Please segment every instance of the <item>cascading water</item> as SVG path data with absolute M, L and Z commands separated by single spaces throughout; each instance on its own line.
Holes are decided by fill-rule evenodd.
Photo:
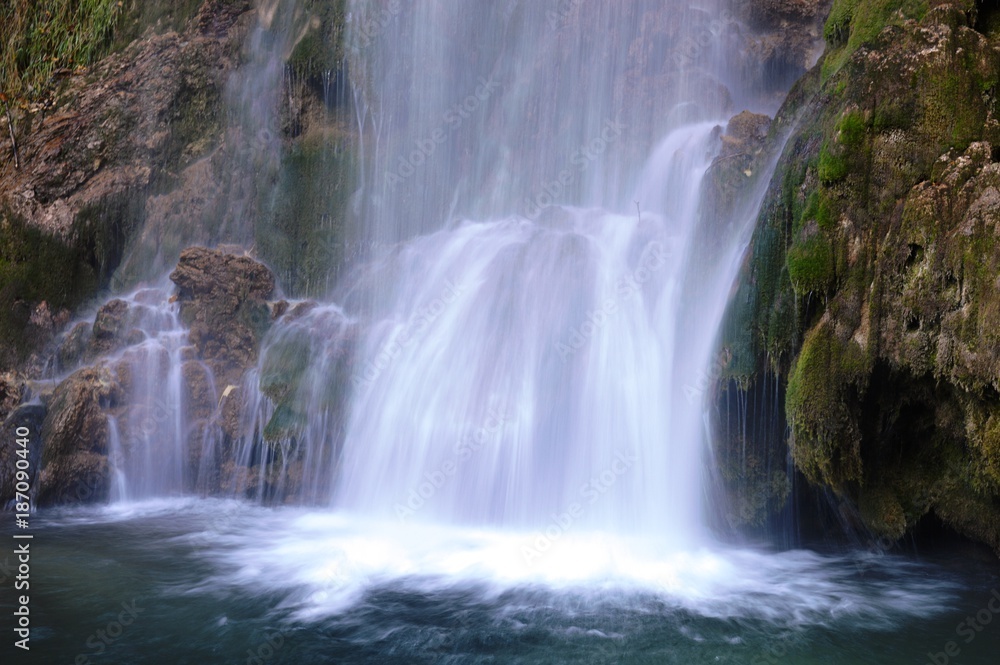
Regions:
M 188 464 L 188 442 L 190 435 L 183 396 L 182 353 L 187 344 L 187 332 L 179 322 L 176 309 L 167 302 L 168 292 L 166 288 L 141 291 L 129 298 L 130 311 L 136 314 L 135 328 L 144 332 L 146 340 L 127 349 L 122 356 L 131 378 L 129 402 L 132 407 L 122 424 L 128 435 L 126 440 L 128 449 L 123 457 L 123 466 L 115 470 L 124 476 L 125 500 L 165 495 L 192 486 Z
M 668 534 L 679 546 L 699 541 L 701 413 L 682 396 L 706 361 L 721 311 L 679 319 L 692 281 L 732 281 L 733 265 L 691 265 L 687 258 L 696 235 L 701 180 L 711 161 L 727 99 L 721 84 L 723 39 L 711 39 L 685 63 L 669 57 L 691 33 L 717 36 L 726 30 L 721 6 L 639 2 L 626 6 L 503 2 L 470 10 L 448 1 L 407 4 L 397 14 L 380 13 L 377 3 L 353 1 L 356 84 L 367 96 L 360 121 L 371 158 L 364 175 L 364 217 L 372 245 L 406 243 L 378 260 L 343 298 L 360 311 L 367 327 L 359 352 L 334 505 L 384 517 L 532 528 L 569 515 L 578 526 L 615 532 Z M 644 167 L 641 157 L 656 134 L 667 135 Z M 652 32 L 645 53 L 634 50 Z M 735 233 L 731 244 L 745 243 L 745 234 Z
M 678 195 L 672 210 L 648 210 L 640 215 L 552 205 L 535 219 L 511 217 L 490 222 L 469 222 L 410 242 L 391 260 L 396 280 L 361 347 L 336 505 L 387 516 L 527 527 L 539 526 L 555 515 L 571 513 L 578 524 L 611 531 L 675 533 L 680 541 L 693 534 L 699 521 L 697 473 L 700 419 L 697 409 L 674 409 L 674 365 L 675 313 L 683 284 L 681 256 L 694 220 L 700 181 L 712 156 L 713 123 L 676 130 L 663 145 L 670 158 L 650 164 Z
M 98 512 L 56 512 L 44 525 L 55 534 L 38 553 L 68 567 L 121 555 L 121 564 L 65 576 L 72 609 L 88 620 L 59 647 L 69 658 L 93 638 L 91 617 L 107 610 L 102 600 L 139 594 L 148 612 L 106 649 L 121 662 L 141 662 L 147 652 L 171 662 L 561 662 L 916 662 L 927 650 L 912 637 L 949 633 L 981 604 L 975 585 L 995 584 L 995 569 L 958 580 L 939 569 L 886 557 L 866 561 L 811 553 L 740 550 L 712 544 L 702 525 L 703 408 L 701 390 L 721 317 L 770 172 L 733 219 L 712 219 L 700 204 L 702 183 L 718 146 L 719 122 L 735 107 L 767 108 L 735 76 L 738 46 L 723 0 L 688 4 L 680 0 L 500 2 L 350 0 L 351 70 L 360 147 L 352 245 L 367 249 L 326 303 L 294 301 L 275 323 L 243 387 L 242 437 L 233 444 L 236 482 L 271 503 L 298 499 L 304 506 L 264 507 L 216 499 L 133 500 L 194 490 L 219 453 L 217 394 L 202 395 L 203 413 L 191 414 L 184 392 L 215 381 L 186 351 L 187 340 L 165 288 L 140 291 L 125 299 L 144 321 L 129 346 L 106 359 L 132 376 L 128 409 L 109 418 L 114 505 Z M 991 646 L 982 638 L 962 652 L 969 662 L 992 662 Z M 279 33 L 260 44 L 293 43 L 294 35 Z M 291 13 L 295 2 L 261 4 Z
M 211 369 L 204 363 L 194 359 L 186 328 L 180 323 L 177 303 L 171 301 L 171 288 L 165 284 L 141 288 L 110 303 L 116 314 L 97 314 L 95 329 L 105 328 L 104 337 L 110 341 L 114 327 L 119 348 L 101 357 L 100 364 L 110 368 L 122 392 L 108 419 L 109 494 L 112 502 L 127 502 L 197 491 L 211 474 L 221 440 L 221 432 L 213 414 L 196 417 L 189 402 L 189 393 L 195 384 L 212 393 L 206 399 L 213 404 L 218 402 Z

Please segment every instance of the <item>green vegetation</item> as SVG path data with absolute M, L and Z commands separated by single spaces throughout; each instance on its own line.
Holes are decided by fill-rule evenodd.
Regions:
M 833 286 L 835 275 L 835 268 L 832 249 L 829 241 L 823 235 L 817 234 L 803 242 L 794 244 L 788 251 L 787 256 L 788 274 L 796 293 L 801 296 L 813 293 L 821 294 L 825 293 Z
M 346 7 L 346 0 L 306 0 L 303 4 L 311 18 L 310 28 L 296 45 L 289 59 L 289 65 L 296 74 L 307 79 L 316 79 L 331 71 L 335 75 L 341 69 L 345 54 L 344 46 Z
M 0 85 L 8 99 L 37 99 L 52 85 L 53 73 L 88 66 L 103 56 L 112 43 L 115 31 L 123 13 L 123 3 L 116 0 L 8 0 L 0 9 Z
M 161 29 L 180 29 L 198 8 L 201 0 L 159 0 L 152 2 L 141 0 L 5 0 L 0 7 L 0 90 L 9 100 L 25 103 L 46 99 L 56 86 L 58 76 L 89 67 L 112 51 L 120 49 L 142 34 L 149 26 L 157 26 Z
M 847 176 L 848 172 L 848 160 L 841 154 L 837 154 L 827 141 L 822 146 L 818 161 L 817 171 L 820 182 L 826 185 L 833 184 L 841 180 Z
M 820 229 L 824 231 L 832 231 L 835 221 L 835 216 L 831 203 L 825 190 L 818 189 L 811 193 L 807 199 L 806 206 L 793 229 L 793 233 L 798 233 L 811 221 L 816 221 Z
M 786 413 L 793 435 L 792 453 L 797 467 L 814 483 L 827 485 L 839 490 L 847 483 L 861 480 L 860 433 L 856 426 L 855 407 L 848 398 L 850 389 L 863 393 L 866 384 L 864 355 L 853 341 L 843 343 L 837 339 L 829 325 L 821 324 L 807 336 L 789 380 L 786 401 Z
M 822 69 L 824 81 L 841 68 L 858 48 L 873 41 L 886 26 L 899 24 L 906 19 L 920 20 L 928 12 L 929 0 L 835 0 L 833 7 L 824 28 L 824 35 L 829 48 L 824 60 Z
M 829 185 L 841 180 L 859 165 L 864 152 L 865 144 L 866 124 L 861 113 L 850 111 L 842 116 L 836 125 L 832 139 L 825 141 L 820 152 L 817 168 L 818 176 L 822 184 Z
M 787 380 L 784 412 L 791 434 L 789 444 L 795 465 L 812 483 L 829 488 L 856 506 L 866 528 L 895 540 L 932 512 L 958 531 L 1000 548 L 1000 401 L 997 376 L 1000 314 L 996 277 L 1000 272 L 996 193 L 1000 188 L 996 159 L 1000 138 L 996 99 L 1000 72 L 1000 11 L 987 8 L 976 14 L 972 0 L 909 2 L 877 0 L 836 0 L 825 32 L 828 48 L 822 68 L 802 81 L 775 124 L 795 116 L 801 124 L 786 146 L 755 231 L 749 270 L 726 318 L 725 339 L 739 386 L 754 386 L 774 371 Z M 864 46 L 865 57 L 850 56 Z
M 93 291 L 97 284 L 97 272 L 83 249 L 68 247 L 64 242 L 24 223 L 20 218 L 6 211 L 0 211 L 0 366 L 10 366 L 22 360 L 38 341 L 26 334 L 33 307 L 44 300 L 52 313 L 64 308 L 72 308 Z

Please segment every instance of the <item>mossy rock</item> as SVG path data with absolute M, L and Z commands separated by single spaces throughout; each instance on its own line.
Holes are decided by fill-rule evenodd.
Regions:
M 725 321 L 724 344 L 732 350 L 742 386 L 776 371 L 788 381 L 784 406 L 790 429 L 792 459 L 808 480 L 857 503 L 865 528 L 894 540 L 932 511 L 954 528 L 999 549 L 1000 495 L 997 460 L 1000 413 L 1000 170 L 997 82 L 1000 76 L 1000 35 L 983 28 L 999 14 L 978 12 L 975 2 L 837 0 L 826 27 L 828 49 L 820 66 L 799 84 L 774 120 L 778 126 L 796 123 L 760 212 L 747 270 Z
M 797 467 L 814 483 L 827 485 L 839 490 L 861 479 L 862 467 L 860 451 L 861 437 L 858 425 L 858 406 L 855 396 L 863 396 L 867 382 L 865 354 L 853 340 L 841 341 L 835 335 L 830 324 L 823 321 L 808 335 L 789 378 L 786 400 L 786 410 L 793 437 L 792 453 Z
M 333 285 L 346 256 L 344 241 L 346 234 L 347 200 L 353 188 L 352 146 L 345 136 L 323 134 L 306 137 L 294 144 L 283 158 L 283 164 L 275 186 L 262 194 L 256 232 L 257 249 L 262 259 L 272 266 L 287 294 L 296 297 L 325 296 Z

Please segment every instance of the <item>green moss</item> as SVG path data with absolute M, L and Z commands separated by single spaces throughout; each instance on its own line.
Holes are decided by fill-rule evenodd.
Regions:
M 93 258 L 84 247 L 67 245 L 64 241 L 47 234 L 8 212 L 0 211 L 0 366 L 11 366 L 23 360 L 40 341 L 31 335 L 28 326 L 32 309 L 44 300 L 52 313 L 64 308 L 73 308 L 96 289 L 98 282 L 98 271 L 93 264 Z
M 981 138 L 989 115 L 988 107 L 982 100 L 982 87 L 993 85 L 994 77 L 982 77 L 967 51 L 960 56 L 959 61 L 950 66 L 931 69 L 921 73 L 917 84 L 925 91 L 922 96 L 925 109 L 923 127 L 927 134 L 938 138 L 936 152 L 943 152 L 950 148 L 962 151 L 972 142 Z
M 863 115 L 856 111 L 847 111 L 841 118 L 837 126 L 838 136 L 838 141 L 849 150 L 856 150 L 862 146 L 864 142 L 866 133 L 866 124 Z
M 824 26 L 824 38 L 831 47 L 836 47 L 845 45 L 850 37 L 851 20 L 860 0 L 835 0 L 827 20 Z
M 801 297 L 810 293 L 826 293 L 833 285 L 835 275 L 834 271 L 835 267 L 830 243 L 821 233 L 811 237 L 804 242 L 795 244 L 788 250 L 787 257 L 788 274 L 796 293 Z
M 820 151 L 817 166 L 817 174 L 822 184 L 830 185 L 842 180 L 855 168 L 865 161 L 867 128 L 866 122 L 861 114 L 855 111 L 848 111 L 841 116 L 834 128 L 833 136 L 824 141 Z
M 827 185 L 833 184 L 845 178 L 848 173 L 848 160 L 842 155 L 835 153 L 828 143 L 824 143 L 821 149 L 817 166 L 817 174 L 822 184 Z
M 849 402 L 850 392 L 863 393 L 867 385 L 866 357 L 853 341 L 843 343 L 837 339 L 829 325 L 823 322 L 807 335 L 800 354 L 790 375 L 786 397 L 786 411 L 793 438 L 793 458 L 798 468 L 814 483 L 843 489 L 847 484 L 861 480 L 860 438 L 855 409 Z
M 828 231 L 834 227 L 836 218 L 832 203 L 825 189 L 816 189 L 808 196 L 804 210 L 798 217 L 793 227 L 793 235 L 797 235 L 811 222 L 816 222 L 821 230 Z
M 929 8 L 929 0 L 863 0 L 858 2 L 851 18 L 850 36 L 847 43 L 849 49 L 853 51 L 863 44 L 871 43 L 887 25 L 896 25 L 907 19 L 921 20 Z
M 257 225 L 256 242 L 261 258 L 273 268 L 286 291 L 293 296 L 324 295 L 336 277 L 336 268 L 343 263 L 344 253 L 343 241 L 347 199 L 352 187 L 352 160 L 346 138 L 316 136 L 304 139 L 293 146 L 285 156 L 276 187 L 262 192 L 266 197 L 261 203 L 261 214 Z
M 319 0 L 308 0 L 302 4 L 313 19 L 309 29 L 295 46 L 287 62 L 295 73 L 307 79 L 314 79 L 328 72 L 336 73 L 342 68 L 345 54 L 344 43 L 346 27 L 346 0 L 323 1 Z
M 835 0 L 833 7 L 824 28 L 824 36 L 830 48 L 824 57 L 822 68 L 822 78 L 825 82 L 844 65 L 858 48 L 875 40 L 886 26 L 899 24 L 906 19 L 921 19 L 926 13 L 929 7 L 928 0 Z

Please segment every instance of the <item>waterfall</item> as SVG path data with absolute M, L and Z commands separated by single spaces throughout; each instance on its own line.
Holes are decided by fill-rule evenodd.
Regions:
M 340 457 L 333 470 L 333 506 L 385 519 L 529 528 L 570 522 L 594 530 L 665 535 L 679 548 L 702 541 L 701 472 L 704 439 L 701 403 L 691 403 L 688 393 L 708 364 L 715 334 L 752 222 L 752 214 L 728 227 L 699 215 L 701 185 L 734 99 L 748 103 L 750 91 L 725 87 L 729 17 L 722 4 L 674 2 L 598 3 L 484 3 L 473 8 L 450 0 L 380 3 L 355 0 L 350 3 L 352 66 L 362 144 L 359 236 L 371 252 L 335 296 L 356 319 L 358 335 Z M 330 446 L 324 413 L 308 415 L 295 440 Z M 314 403 L 316 388 L 299 398 Z M 709 237 L 712 250 L 697 247 Z
M 109 300 L 90 318 L 77 322 L 62 340 L 58 369 L 64 378 L 82 366 L 102 368 L 101 383 L 106 394 L 99 405 L 106 419 L 107 480 L 108 494 L 111 503 L 131 503 L 149 499 L 206 491 L 216 480 L 222 440 L 214 375 L 209 364 L 198 359 L 187 328 L 181 323 L 178 304 L 172 296 L 173 285 L 164 280 Z
M 129 482 L 127 495 L 133 498 L 151 496 L 184 488 L 187 445 L 186 421 L 182 394 L 181 355 L 187 336 L 177 317 L 176 308 L 166 306 L 166 291 L 155 292 L 145 291 L 144 295 L 155 294 L 161 301 L 148 303 L 131 298 L 130 306 L 142 312 L 138 327 L 147 336 L 144 342 L 128 349 L 124 355 L 131 373 L 130 403 L 133 407 L 128 418 L 131 446 L 123 472 Z
M 730 106 L 751 104 L 750 93 L 728 74 L 737 55 L 729 43 L 736 25 L 723 2 L 638 1 L 629 3 L 572 1 L 463 3 L 450 0 L 379 2 L 352 0 L 350 6 L 352 84 L 362 98 L 358 121 L 368 157 L 363 169 L 362 234 L 370 247 L 386 247 L 419 234 L 437 231 L 451 218 L 487 219 L 514 213 L 529 215 L 550 203 L 632 210 L 633 180 L 656 139 L 691 121 L 719 119 Z
M 403 519 L 415 518 L 528 527 L 568 513 L 582 524 L 609 530 L 693 533 L 699 523 L 697 473 L 700 414 L 676 410 L 674 364 L 678 300 L 682 296 L 682 258 L 695 216 L 700 182 L 713 154 L 714 123 L 701 123 L 673 131 L 648 167 L 677 192 L 669 210 L 612 213 L 602 209 L 550 206 L 534 219 L 516 216 L 485 222 L 467 222 L 409 242 L 390 262 L 394 279 L 360 348 L 336 505 Z
M 70 462 L 81 469 L 78 498 L 107 490 L 113 505 L 31 512 L 27 517 L 59 592 L 33 593 L 32 629 L 50 660 L 106 655 L 109 662 L 241 662 L 910 662 L 948 658 L 954 626 L 989 624 L 981 607 L 997 577 L 993 560 L 942 565 L 893 557 L 730 546 L 712 537 L 711 473 L 729 483 L 727 462 L 755 466 L 748 426 L 783 427 L 782 418 L 747 417 L 781 405 L 779 378 L 763 379 L 755 392 L 739 392 L 730 425 L 738 442 L 711 459 L 713 387 L 727 360 L 715 358 L 719 330 L 778 159 L 787 114 L 766 142 L 771 159 L 729 119 L 736 110 L 773 110 L 774 73 L 740 80 L 756 64 L 740 57 L 746 41 L 725 0 L 259 0 L 247 61 L 230 83 L 235 156 L 255 177 L 229 182 L 229 213 L 201 237 L 287 246 L 295 261 L 269 275 L 249 247 L 188 250 L 170 278 L 113 299 L 68 332 L 55 356 L 53 388 L 41 430 L 64 421 L 79 430 Z M 357 133 L 344 139 L 342 107 L 313 128 L 310 159 L 288 159 L 306 141 L 289 130 L 276 96 L 306 87 L 350 101 Z M 316 49 L 320 8 L 346 21 L 349 85 L 339 69 L 306 75 L 285 64 L 297 42 Z M 259 207 L 257 198 L 293 196 L 333 183 L 316 205 Z M 960 647 L 967 663 L 995 661 L 995 643 L 986 636 Z M 9 424 L 33 426 L 45 410 L 35 405 Z M 321 266 L 303 281 L 295 262 Z M 138 621 L 110 621 L 121 606 Z M 303 128 L 329 110 L 313 106 Z M 764 119 L 741 115 L 758 133 Z
M 716 331 L 752 226 L 755 208 L 730 221 L 708 218 L 700 207 L 702 181 L 715 156 L 722 126 L 734 107 L 761 103 L 726 64 L 738 59 L 737 27 L 721 1 L 606 3 L 508 1 L 470 5 L 452 0 L 382 2 L 351 0 L 347 15 L 351 88 L 359 135 L 351 244 L 366 248 L 345 271 L 327 302 L 297 302 L 275 323 L 243 388 L 242 437 L 234 443 L 227 487 L 266 500 L 316 502 L 382 519 L 531 529 L 568 521 L 596 531 L 662 534 L 681 548 L 703 541 L 702 469 L 705 437 L 701 398 L 691 399 L 710 361 Z M 133 364 L 132 409 L 113 429 L 116 498 L 140 498 L 196 489 L 220 459 L 219 413 L 192 417 L 184 396 L 194 371 L 213 392 L 206 402 L 219 404 L 210 370 L 185 356 L 186 334 L 162 291 L 159 323 L 142 329 L 148 341 L 127 351 Z M 261 2 L 251 65 L 231 85 L 245 127 L 260 129 L 265 154 L 273 154 L 274 96 L 281 93 L 281 61 L 303 28 L 303 15 L 293 2 Z M 144 404 L 160 405 L 171 418 L 143 419 Z

